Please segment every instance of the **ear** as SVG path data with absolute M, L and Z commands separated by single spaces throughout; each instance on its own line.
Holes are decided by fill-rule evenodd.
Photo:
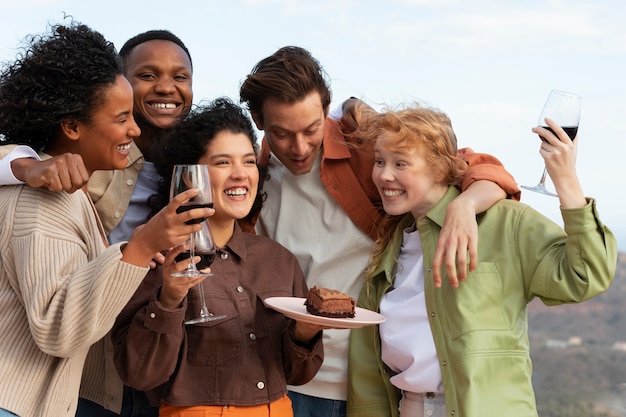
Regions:
M 80 137 L 79 128 L 79 124 L 78 120 L 71 118 L 64 118 L 60 123 L 61 131 L 68 139 L 73 140 L 78 140 Z

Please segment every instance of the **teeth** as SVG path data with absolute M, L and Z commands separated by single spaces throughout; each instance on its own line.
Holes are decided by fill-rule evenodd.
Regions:
M 173 109 L 177 107 L 176 104 L 172 103 L 155 103 L 151 104 L 153 107 L 161 109 Z
M 124 152 L 129 150 L 131 146 L 130 142 L 129 144 L 117 146 L 117 150 Z
M 237 188 L 235 189 L 230 189 L 225 191 L 226 194 L 230 196 L 244 196 L 247 192 L 248 191 L 244 188 Z
M 397 197 L 405 193 L 404 192 L 403 190 L 392 190 L 387 189 L 383 190 L 383 192 L 386 197 Z

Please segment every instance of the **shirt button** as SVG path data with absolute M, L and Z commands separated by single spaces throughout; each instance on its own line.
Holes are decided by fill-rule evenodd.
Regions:
M 447 361 L 443 361 L 442 364 L 442 366 L 447 366 Z
M 129 179 L 126 181 L 126 182 L 128 186 L 129 186 L 133 185 L 133 180 Z
M 239 285 L 236 289 L 237 292 L 242 293 L 244 292 L 244 289 L 240 286 Z
M 432 416 L 433 414 L 433 410 L 430 410 L 430 409 L 426 411 L 426 415 L 428 416 Z
M 254 333 L 250 333 L 249 336 L 250 340 L 254 340 L 252 341 L 256 340 L 256 335 Z
M 154 319 L 155 317 L 156 319 L 156 315 L 153 311 L 151 314 L 150 312 L 150 318 Z
M 223 261 L 224 260 L 228 259 L 228 253 L 224 252 L 223 252 L 220 253 L 220 257 Z
M 431 317 L 435 317 L 435 312 L 432 312 L 431 315 Z
M 258 389 L 264 389 L 265 385 L 264 382 L 260 381 L 256 383 L 256 385 Z
M 144 163 L 144 159 L 142 158 L 138 158 L 137 161 L 138 164 L 142 164 Z
M 113 217 L 117 219 L 120 218 L 120 214 L 119 212 L 115 212 L 113 216 Z

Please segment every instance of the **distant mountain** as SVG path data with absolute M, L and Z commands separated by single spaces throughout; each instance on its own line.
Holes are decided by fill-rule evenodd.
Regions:
M 584 303 L 549 307 L 536 300 L 529 305 L 529 334 L 533 364 L 533 380 L 540 416 L 547 417 L 626 417 L 626 301 L 626 253 L 620 253 L 615 277 L 613 283 L 607 292 Z

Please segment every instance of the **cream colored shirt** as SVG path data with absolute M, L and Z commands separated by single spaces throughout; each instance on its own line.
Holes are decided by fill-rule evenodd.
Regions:
M 362 233 L 326 190 L 320 180 L 320 158 L 309 173 L 295 176 L 275 157 L 271 157 L 268 166 L 270 178 L 263 186 L 268 196 L 256 226 L 256 233 L 276 240 L 292 252 L 297 258 L 304 272 L 308 287 L 316 285 L 338 290 L 357 298 L 364 280 L 364 270 L 368 262 L 371 239 Z M 288 387 L 292 391 L 327 399 L 346 400 L 347 382 L 347 362 L 349 330 L 324 330 L 324 341 L 325 358 L 320 370 L 312 381 L 304 385 Z

